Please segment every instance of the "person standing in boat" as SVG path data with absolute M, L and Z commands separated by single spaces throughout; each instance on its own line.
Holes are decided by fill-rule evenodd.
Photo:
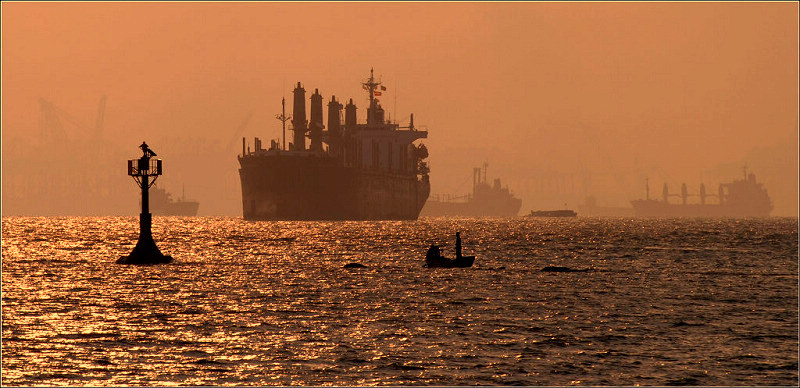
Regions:
M 462 257 L 461 243 L 460 232 L 456 232 L 456 258 L 458 259 Z

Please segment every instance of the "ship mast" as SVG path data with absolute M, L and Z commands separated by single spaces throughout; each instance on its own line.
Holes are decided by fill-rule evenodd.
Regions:
M 286 121 L 291 120 L 291 114 L 290 116 L 286 116 L 285 107 L 285 98 L 286 97 L 282 98 L 282 112 L 280 115 L 276 115 L 275 117 L 282 122 L 283 134 L 283 150 L 286 150 L 285 134 L 286 128 Z
M 362 83 L 364 89 L 369 90 L 369 97 L 370 103 L 368 111 L 367 123 L 369 127 L 373 124 L 374 120 L 373 116 L 375 115 L 375 103 L 374 92 L 377 86 L 381 85 L 381 82 L 376 82 L 374 78 L 374 70 L 372 67 L 370 71 L 370 76 L 367 81 Z

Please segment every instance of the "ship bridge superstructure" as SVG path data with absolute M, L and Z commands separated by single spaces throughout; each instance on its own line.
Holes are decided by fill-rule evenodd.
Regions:
M 285 110 L 275 117 L 284 123 L 291 121 L 292 139 L 287 146 L 276 139 L 271 141 L 270 147 L 265 148 L 260 138 L 255 137 L 252 151 L 244 137 L 242 145 L 242 157 L 269 154 L 298 155 L 335 158 L 347 167 L 387 171 L 402 174 L 411 174 L 427 176 L 429 169 L 424 159 L 429 155 L 424 144 L 413 144 L 417 140 L 427 138 L 428 132 L 415 127 L 413 112 L 407 127 L 388 120 L 378 98 L 386 89 L 374 76 L 374 71 L 371 69 L 369 78 L 362 82 L 362 87 L 370 94 L 365 123 L 358 123 L 357 118 L 357 107 L 351 97 L 345 106 L 333 94 L 327 104 L 327 121 L 323 116 L 323 97 L 317 88 L 310 97 L 310 115 L 306 116 L 306 90 L 299 81 L 293 91 L 293 111 L 291 116 L 287 116 Z

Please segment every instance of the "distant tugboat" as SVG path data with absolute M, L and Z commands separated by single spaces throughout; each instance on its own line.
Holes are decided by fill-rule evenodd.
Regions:
M 745 167 L 744 172 L 744 178 L 733 182 L 719 185 L 718 194 L 706 194 L 705 186 L 701 183 L 699 191 L 699 203 L 688 203 L 689 194 L 685 183 L 681 186 L 681 195 L 670 195 L 667 185 L 665 183 L 662 192 L 662 200 L 649 199 L 649 185 L 646 186 L 647 198 L 643 200 L 637 200 L 631 201 L 636 217 L 661 217 L 665 218 L 674 217 L 768 217 L 773 205 L 766 189 L 756 181 L 756 176 L 752 173 L 748 174 Z M 681 198 L 681 204 L 670 203 L 668 198 L 677 196 Z M 716 203 L 707 203 L 707 197 L 716 197 Z
M 483 171 L 479 168 L 473 168 L 473 194 L 460 197 L 451 198 L 436 196 L 432 200 L 428 200 L 421 212 L 421 216 L 435 217 L 442 216 L 501 217 L 516 217 L 522 204 L 522 200 L 515 197 L 507 187 L 503 188 L 499 179 L 494 180 L 493 185 L 489 185 L 486 181 L 486 169 L 488 165 L 484 162 Z

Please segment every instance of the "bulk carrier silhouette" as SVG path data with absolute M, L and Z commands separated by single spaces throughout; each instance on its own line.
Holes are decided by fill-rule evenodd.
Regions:
M 322 97 L 317 89 L 310 97 L 310 121 L 306 120 L 305 90 L 299 82 L 293 92 L 293 114 L 291 118 L 285 115 L 285 99 L 282 114 L 276 117 L 283 122 L 284 138 L 283 145 L 273 139 L 268 149 L 263 149 L 261 140 L 257 137 L 252 152 L 243 138 L 242 153 L 238 158 L 242 192 L 243 218 L 247 220 L 412 220 L 417 218 L 430 193 L 429 168 L 424 160 L 429 154 L 424 144 L 415 145 L 414 141 L 427 137 L 427 131 L 421 131 L 414 127 L 414 115 L 410 116 L 409 126 L 403 127 L 386 119 L 384 110 L 376 97 L 386 90 L 370 70 L 370 77 L 361 84 L 369 94 L 366 123 L 357 123 L 357 108 L 351 98 L 345 107 L 342 121 L 342 105 L 333 95 L 328 103 L 327 126 L 323 125 Z M 290 119 L 292 124 L 293 140 L 287 149 L 285 140 L 286 122 Z M 311 140 L 306 148 L 306 136 Z
M 773 205 L 766 189 L 756 181 L 756 176 L 752 173 L 748 174 L 745 168 L 743 179 L 719 185 L 717 194 L 707 194 L 704 185 L 700 184 L 699 197 L 699 203 L 688 203 L 689 194 L 685 183 L 681 186 L 681 195 L 671 195 L 665 183 L 662 192 L 662 200 L 649 199 L 649 185 L 647 189 L 647 199 L 630 201 L 636 217 L 659 217 L 663 218 L 680 217 L 768 217 Z M 680 204 L 668 202 L 670 197 L 678 197 L 682 200 Z M 708 203 L 708 197 L 713 198 L 715 203 Z
M 422 211 L 422 216 L 432 217 L 441 216 L 506 217 L 516 216 L 521 208 L 522 200 L 515 197 L 507 187 L 503 188 L 499 179 L 494 180 L 493 185 L 489 185 L 486 181 L 486 170 L 487 164 L 484 164 L 483 171 L 479 168 L 473 168 L 473 194 L 457 197 L 447 197 L 437 196 L 432 200 L 428 201 Z

